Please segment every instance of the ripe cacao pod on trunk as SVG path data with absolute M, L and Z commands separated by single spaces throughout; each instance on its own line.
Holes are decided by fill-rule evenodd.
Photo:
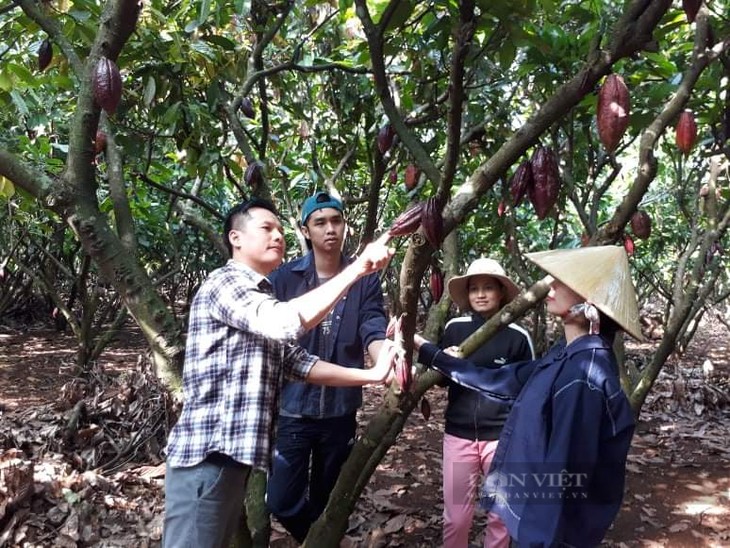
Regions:
M 254 119 L 256 114 L 255 109 L 251 100 L 247 97 L 244 97 L 241 102 L 240 108 L 243 114 L 250 119 Z
M 688 21 L 690 23 L 694 22 L 695 19 L 701 5 L 702 0 L 682 0 L 682 5 Z
M 506 209 L 506 206 L 504 200 L 500 200 L 498 204 L 497 212 L 499 217 L 503 216 L 504 213 Z
M 630 225 L 633 233 L 640 239 L 646 239 L 650 237 L 651 231 L 651 218 L 645 211 L 637 210 L 633 215 L 630 221 Z
M 400 236 L 412 234 L 417 230 L 421 224 L 424 206 L 423 202 L 418 202 L 400 215 L 394 220 L 388 232 L 390 236 Z
M 44 70 L 48 67 L 51 62 L 53 55 L 53 51 L 52 44 L 49 39 L 46 38 L 41 44 L 38 51 L 38 67 L 40 71 Z
M 395 135 L 395 131 L 389 123 L 380 128 L 377 138 L 377 144 L 379 152 L 384 155 L 391 147 L 393 143 Z
M 404 183 L 407 190 L 412 190 L 416 187 L 420 175 L 420 171 L 418 167 L 414 164 L 410 164 L 406 167 L 405 174 Z
M 539 146 L 534 152 L 531 160 L 533 179 L 533 185 L 528 188 L 528 196 L 535 209 L 538 219 L 545 218 L 558 199 L 561 183 L 559 170 L 556 156 L 551 148 Z
M 434 302 L 439 302 L 443 294 L 444 286 L 444 278 L 443 274 L 437 266 L 432 265 L 431 270 L 429 283 L 430 287 L 430 291 Z
M 626 252 L 629 256 L 633 255 L 635 249 L 635 245 L 633 240 L 628 234 L 624 234 L 624 247 Z
M 264 170 L 264 166 L 262 162 L 257 160 L 250 163 L 247 168 L 244 175 L 244 180 L 250 187 L 254 188 L 258 186 L 263 182 Z
M 94 144 L 95 148 L 95 152 L 97 155 L 105 151 L 107 143 L 107 136 L 102 130 L 98 130 L 96 134 Z
M 696 141 L 697 135 L 697 126 L 693 115 L 691 111 L 685 110 L 680 114 L 676 129 L 676 144 L 678 148 L 682 153 L 687 154 L 691 151 Z
M 430 402 L 424 397 L 422 397 L 420 404 L 420 410 L 423 417 L 426 421 L 428 421 L 431 415 L 431 409 Z
M 522 162 L 515 171 L 512 178 L 510 186 L 510 191 L 512 198 L 512 203 L 514 207 L 518 206 L 521 202 L 525 194 L 534 184 L 533 179 L 532 165 L 529 159 Z
M 439 249 L 443 236 L 443 219 L 440 204 L 435 196 L 428 199 L 425 203 L 421 221 L 422 227 L 427 240 L 434 249 Z
M 101 57 L 96 65 L 93 77 L 93 92 L 96 103 L 109 114 L 114 113 L 121 98 L 122 90 L 122 84 L 120 72 L 116 64 L 108 58 Z
M 610 74 L 606 78 L 599 92 L 597 112 L 597 126 L 600 139 L 607 151 L 611 153 L 616 149 L 629 123 L 629 109 L 630 105 L 628 89 L 625 84 L 622 77 L 616 74 Z

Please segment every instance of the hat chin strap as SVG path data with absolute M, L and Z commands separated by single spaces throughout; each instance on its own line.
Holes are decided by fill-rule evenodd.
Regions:
M 597 308 L 590 302 L 586 301 L 572 306 L 563 319 L 564 322 L 582 317 L 586 319 L 589 323 L 589 333 L 592 335 L 596 335 L 600 333 L 600 316 Z

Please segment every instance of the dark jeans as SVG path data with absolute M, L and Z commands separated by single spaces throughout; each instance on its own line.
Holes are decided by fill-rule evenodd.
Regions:
M 165 513 L 162 546 L 166 548 L 227 548 L 238 524 L 243 515 L 246 486 L 251 467 L 237 462 L 222 453 L 212 453 L 203 461 L 195 466 L 180 468 L 166 466 L 165 487 Z
M 322 419 L 279 417 L 276 446 L 271 474 L 268 480 L 266 501 L 269 511 L 275 516 L 297 541 L 303 542 L 311 525 L 320 515 L 325 507 L 343 464 L 349 455 L 356 433 L 356 415 L 352 414 L 341 417 Z

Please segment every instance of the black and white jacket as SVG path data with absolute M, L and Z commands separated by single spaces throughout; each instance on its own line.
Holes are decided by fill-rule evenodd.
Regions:
M 464 439 L 479 440 L 497 440 L 511 407 L 511 403 L 501 403 L 488 399 L 477 392 L 449 381 L 448 403 L 445 416 L 445 433 Z M 469 360 L 480 367 L 491 368 L 498 368 L 507 363 L 535 359 L 534 347 L 531 338 L 525 329 L 515 324 L 509 324 L 483 345 L 479 349 L 469 356 Z M 447 323 L 441 342 L 441 349 L 458 345 L 485 323 L 484 318 L 476 313 L 469 316 L 454 318 Z

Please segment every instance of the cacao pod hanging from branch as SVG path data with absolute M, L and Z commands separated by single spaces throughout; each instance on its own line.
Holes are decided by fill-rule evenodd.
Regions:
M 244 175 L 244 180 L 250 187 L 255 188 L 259 186 L 263 182 L 264 178 L 264 166 L 262 162 L 257 160 L 250 163 L 247 168 Z
M 622 77 L 616 74 L 610 74 L 606 78 L 599 92 L 597 111 L 597 125 L 599 137 L 607 151 L 611 153 L 616 149 L 629 123 L 629 113 L 630 103 L 628 89 Z
M 688 23 L 692 23 L 695 19 L 701 5 L 702 0 L 682 0 L 682 6 L 687 18 Z
M 44 71 L 48 67 L 52 60 L 53 54 L 53 49 L 52 44 L 47 37 L 41 44 L 38 51 L 38 67 L 40 72 Z
M 413 190 L 416 186 L 418 182 L 420 174 L 420 170 L 417 166 L 413 164 L 409 164 L 406 168 L 405 172 L 404 183 L 407 190 Z
M 121 98 L 122 90 L 122 85 L 121 76 L 118 68 L 114 61 L 102 56 L 97 63 L 93 76 L 93 87 L 94 99 L 99 106 L 109 114 L 111 114 L 115 112 Z
M 693 149 L 697 136 L 697 126 L 692 111 L 686 110 L 680 114 L 676 129 L 676 133 L 675 135 L 677 148 L 686 155 Z
M 510 191 L 512 198 L 512 203 L 513 207 L 517 207 L 521 202 L 525 194 L 533 185 L 533 179 L 532 166 L 529 159 L 522 162 L 514 172 L 510 185 Z
M 379 152 L 383 155 L 389 151 L 393 143 L 395 135 L 395 131 L 390 124 L 386 124 L 380 128 L 377 138 L 377 144 Z
M 433 302 L 439 302 L 443 294 L 444 286 L 444 278 L 443 274 L 440 270 L 437 265 L 432 265 L 431 270 L 429 282 L 431 295 L 432 295 Z
M 553 150 L 549 147 L 538 146 L 533 155 L 531 160 L 533 180 L 532 186 L 528 187 L 528 196 L 535 209 L 538 219 L 544 219 L 557 201 L 561 185 L 560 175 L 556 156 Z
M 423 202 L 418 202 L 400 215 L 394 220 L 388 232 L 389 236 L 400 236 L 409 235 L 417 231 L 421 224 L 424 207 Z
M 433 196 L 427 200 L 424 206 L 421 223 L 427 240 L 434 249 L 439 249 L 443 236 L 443 224 L 442 209 L 437 197 Z
M 650 237 L 651 233 L 651 218 L 644 210 L 637 210 L 633 215 L 630 222 L 631 229 L 635 236 L 641 239 L 646 239 Z
M 94 144 L 95 150 L 95 154 L 99 154 L 105 151 L 107 143 L 107 136 L 105 132 L 98 130 L 96 134 Z
M 251 100 L 247 96 L 241 100 L 240 108 L 241 112 L 249 119 L 255 119 L 256 114 L 254 106 Z

